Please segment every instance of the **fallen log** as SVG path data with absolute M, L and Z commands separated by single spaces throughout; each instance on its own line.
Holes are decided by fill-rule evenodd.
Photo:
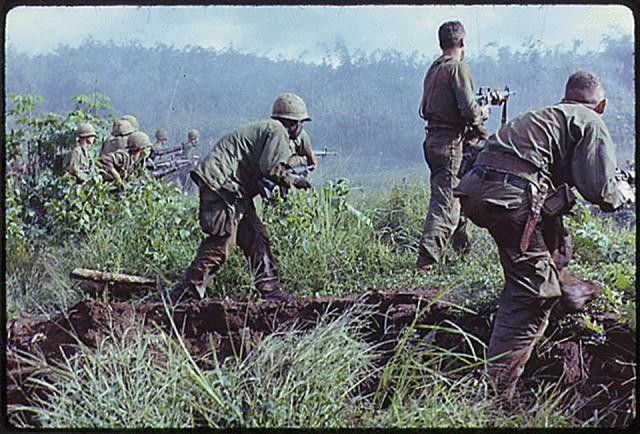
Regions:
M 147 277 L 117 273 L 108 272 L 104 272 L 96 270 L 81 268 L 76 268 L 69 273 L 71 278 L 83 280 L 89 280 L 97 282 L 112 282 L 145 285 L 155 285 L 156 281 Z

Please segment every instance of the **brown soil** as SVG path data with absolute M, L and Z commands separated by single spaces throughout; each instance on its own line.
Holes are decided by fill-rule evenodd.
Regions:
M 295 326 L 302 329 L 313 327 L 322 313 L 331 312 L 338 314 L 356 305 L 367 304 L 373 311 L 364 330 L 368 341 L 382 344 L 381 365 L 393 354 L 398 334 L 418 316 L 417 324 L 438 324 L 448 319 L 487 343 L 490 331 L 490 315 L 461 314 L 452 310 L 444 300 L 433 302 L 438 290 L 421 289 L 408 292 L 374 291 L 340 297 L 325 297 L 278 304 L 208 301 L 186 303 L 172 311 L 173 320 L 181 329 L 186 346 L 195 358 L 209 352 L 211 336 L 220 360 L 240 351 L 246 352 L 266 335 Z M 589 418 L 595 409 L 611 408 L 611 403 L 617 403 L 617 411 L 610 416 L 611 425 L 628 424 L 633 403 L 631 397 L 635 390 L 634 371 L 636 350 L 635 336 L 627 327 L 618 324 L 615 315 L 605 315 L 597 319 L 607 332 L 605 338 L 599 338 L 583 324 L 569 328 L 559 328 L 554 320 L 547 332 L 548 339 L 537 348 L 527 366 L 522 383 L 531 386 L 542 378 L 561 383 L 566 387 L 573 387 L 584 397 L 592 398 L 592 403 L 581 411 L 580 417 Z M 43 393 L 30 385 L 27 378 L 37 374 L 17 357 L 22 352 L 37 356 L 50 363 L 77 352 L 78 341 L 93 348 L 111 330 L 124 330 L 134 323 L 147 329 L 171 331 L 169 319 L 162 303 L 136 304 L 121 302 L 105 304 L 91 299 L 75 304 L 66 314 L 59 314 L 48 320 L 33 318 L 21 318 L 7 323 L 7 404 L 26 404 L 33 395 Z M 438 344 L 449 348 L 465 346 L 463 337 L 448 334 L 436 336 Z

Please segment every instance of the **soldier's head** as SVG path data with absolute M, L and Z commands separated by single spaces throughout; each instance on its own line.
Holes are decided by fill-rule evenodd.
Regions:
M 143 152 L 152 147 L 152 145 L 148 136 L 146 133 L 137 131 L 139 132 L 134 132 L 128 137 L 127 144 L 127 148 L 130 155 L 132 155 L 135 160 L 139 159 L 142 156 Z
M 188 142 L 196 144 L 198 143 L 200 135 L 199 131 L 195 129 L 190 129 L 187 134 Z
M 93 126 L 88 123 L 82 123 L 77 126 L 76 132 L 76 137 L 80 145 L 86 147 L 90 145 L 94 142 L 96 136 L 96 132 Z
M 139 130 L 139 124 L 136 117 L 132 115 L 127 114 L 122 116 L 119 118 L 125 120 L 131 124 L 135 132 Z
M 449 21 L 444 23 L 439 27 L 438 34 L 440 48 L 443 50 L 460 49 L 462 57 L 464 57 L 464 50 L 465 46 L 464 41 L 466 37 L 466 32 L 461 22 L 457 21 Z
M 158 143 L 164 145 L 167 143 L 168 139 L 168 133 L 167 129 L 163 128 L 161 128 L 157 130 L 155 134 L 157 144 Z
M 565 93 L 563 101 L 577 102 L 589 107 L 599 114 L 604 113 L 606 103 L 604 87 L 601 80 L 594 74 L 584 70 L 578 70 L 568 78 L 565 88 Z
M 136 131 L 129 121 L 121 118 L 116 121 L 112 130 L 112 134 L 115 136 L 126 136 L 131 134 Z
M 302 126 L 303 122 L 312 120 L 311 119 L 308 114 L 306 106 L 302 98 L 295 94 L 291 93 L 285 93 L 278 96 L 273 105 L 271 118 L 275 119 L 281 122 L 289 134 L 290 139 L 296 139 L 302 131 Z

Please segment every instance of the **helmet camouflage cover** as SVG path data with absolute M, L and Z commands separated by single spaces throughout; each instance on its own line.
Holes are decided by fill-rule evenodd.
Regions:
M 119 118 L 125 120 L 131 124 L 135 132 L 139 130 L 139 124 L 136 117 L 132 115 L 127 114 L 122 116 Z
M 91 124 L 87 123 L 80 123 L 77 128 L 76 131 L 76 136 L 80 138 L 89 137 L 94 137 L 96 136 L 96 132 L 94 128 Z
M 302 99 L 302 98 L 295 94 L 291 93 L 285 93 L 278 96 L 273 105 L 271 118 L 279 118 L 300 121 L 309 121 L 312 119 L 308 116 L 306 105 Z
M 198 130 L 194 129 L 190 129 L 187 134 L 188 140 L 192 140 L 199 139 L 200 134 Z
M 148 136 L 146 133 L 137 131 L 139 132 L 133 132 L 129 137 L 127 141 L 127 148 L 131 151 L 135 151 L 143 149 L 150 148 L 152 145 Z
M 130 134 L 136 131 L 129 121 L 122 119 L 118 119 L 115 123 L 114 127 L 112 131 L 114 136 L 122 136 Z
M 168 140 L 168 132 L 166 128 L 161 128 L 156 131 L 155 136 L 157 140 Z

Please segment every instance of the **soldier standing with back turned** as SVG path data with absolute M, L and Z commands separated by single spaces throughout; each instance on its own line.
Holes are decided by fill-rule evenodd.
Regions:
M 608 131 L 600 116 L 604 111 L 606 103 L 603 86 L 599 79 L 589 72 L 579 71 L 568 77 L 563 100 L 551 106 L 521 114 L 500 128 L 498 132 L 490 137 L 468 173 L 463 176 L 454 193 L 461 199 L 462 212 L 477 225 L 488 229 L 497 245 L 505 279 L 487 353 L 489 359 L 500 358 L 490 362 L 489 369 L 498 393 L 510 399 L 514 396 L 516 385 L 536 343 L 545 332 L 551 310 L 559 300 L 566 313 L 578 310 L 602 292 L 594 283 L 580 281 L 566 269 L 572 252 L 571 239 L 562 222 L 562 214 L 567 214 L 575 202 L 571 187 L 575 187 L 584 198 L 607 212 L 614 211 L 635 198 L 627 180 L 617 178 L 615 148 Z
M 425 139 L 423 145 L 424 155 L 430 170 L 430 202 L 419 247 L 417 267 L 423 270 L 428 270 L 441 259 L 444 250 L 449 239 L 453 237 L 453 248 L 457 251 L 463 253 L 468 249 L 468 240 L 466 232 L 466 223 L 460 216 L 459 200 L 453 196 L 453 190 L 459 180 L 458 175 L 463 153 L 463 144 L 465 129 L 479 127 L 489 114 L 488 108 L 479 106 L 474 96 L 470 69 L 463 61 L 465 54 L 465 29 L 458 20 L 442 23 L 438 31 L 439 43 L 443 53 L 430 67 L 426 73 L 422 100 L 419 111 L 420 116 L 427 122 Z

